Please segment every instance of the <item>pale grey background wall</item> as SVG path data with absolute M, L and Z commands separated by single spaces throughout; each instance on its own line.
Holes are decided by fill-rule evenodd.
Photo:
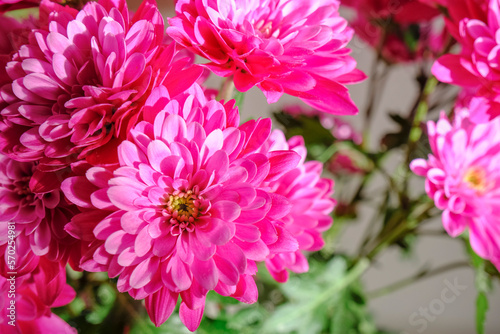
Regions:
M 370 307 L 379 326 L 404 334 L 475 334 L 475 305 L 476 293 L 472 268 L 461 268 L 422 281 L 383 297 L 370 301 Z M 413 257 L 403 259 L 399 251 L 391 249 L 383 254 L 377 263 L 368 270 L 363 279 L 368 291 L 382 287 L 414 274 L 426 264 L 430 269 L 466 258 L 461 242 L 447 237 L 427 236 L 418 239 Z M 386 90 L 380 101 L 379 111 L 375 116 L 372 132 L 372 147 L 376 146 L 383 134 L 390 130 L 393 125 L 389 123 L 386 115 L 381 111 L 394 110 L 407 111 L 416 94 L 412 79 L 415 74 L 415 68 L 404 66 L 399 66 L 391 72 Z M 298 101 L 294 98 L 284 97 L 275 105 L 268 105 L 262 93 L 254 88 L 247 94 L 242 111 L 242 120 L 257 117 L 268 117 L 271 111 L 276 110 L 282 105 Z M 361 240 L 361 235 L 373 213 L 368 209 L 364 209 L 357 222 L 353 222 L 343 235 L 338 246 L 340 251 L 353 252 Z M 490 296 L 490 307 L 486 329 L 486 334 L 500 334 L 500 285 L 496 282 L 494 294 Z M 355 40 L 351 44 L 354 57 L 359 61 L 359 68 L 368 73 L 374 57 L 373 52 L 360 41 Z M 366 102 L 367 82 L 351 87 L 350 91 L 356 104 L 363 110 Z M 447 282 L 452 284 L 456 281 L 464 290 L 459 291 L 453 302 L 447 303 L 441 302 L 443 290 L 447 288 Z M 158 0 L 159 5 L 164 15 L 173 15 L 172 0 Z M 426 227 L 430 230 L 438 230 L 442 229 L 440 220 L 436 219 Z M 434 315 L 429 311 L 428 320 L 418 314 L 421 309 L 433 309 L 439 315 Z M 362 127 L 362 115 L 347 118 L 356 126 Z M 132 8 L 137 8 L 140 0 L 129 1 Z M 410 323 L 410 318 L 414 312 L 418 313 L 413 319 L 416 323 Z M 448 300 L 454 296 L 448 292 L 443 299 Z M 211 80 L 209 84 L 217 86 L 216 80 Z M 423 187 L 421 182 L 416 185 Z

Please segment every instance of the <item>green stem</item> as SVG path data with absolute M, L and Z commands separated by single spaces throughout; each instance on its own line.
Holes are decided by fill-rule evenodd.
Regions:
M 223 82 L 218 94 L 216 98 L 216 100 L 220 101 L 224 100 L 226 102 L 232 99 L 234 94 L 235 88 L 233 78 L 233 76 L 228 76 Z
M 369 138 L 370 130 L 371 118 L 377 102 L 377 98 L 383 90 L 385 82 L 385 80 L 377 85 L 377 82 L 382 78 L 386 77 L 388 72 L 386 66 L 380 72 L 378 68 L 383 59 L 382 54 L 382 50 L 386 40 L 387 36 L 387 30 L 383 28 L 383 33 L 379 42 L 376 49 L 377 53 L 376 57 L 372 66 L 372 70 L 369 79 L 369 91 L 368 104 L 365 111 L 365 121 L 363 135 L 363 146 L 367 149 L 366 145 L 370 142 Z M 391 65 L 385 62 L 384 62 L 383 64 L 387 65 Z
M 394 242 L 400 239 L 401 237 L 415 229 L 422 220 L 428 218 L 430 210 L 434 208 L 434 202 L 427 202 L 420 209 L 415 211 L 408 215 L 404 214 L 397 215 L 393 215 L 387 224 L 382 230 L 379 235 L 374 241 L 375 246 L 367 247 L 370 250 L 367 252 L 366 258 L 372 260 L 383 250 Z M 360 254 L 362 257 L 366 252 L 362 250 Z
M 371 237 L 374 231 L 376 224 L 377 220 L 381 217 L 382 217 L 381 212 L 385 212 L 387 209 L 389 203 L 390 195 L 389 191 L 387 191 L 383 202 L 378 213 L 373 216 L 368 226 L 365 230 L 363 236 L 362 241 L 358 249 L 357 255 L 358 254 L 363 254 L 363 251 L 368 244 L 372 241 Z
M 322 162 L 323 164 L 330 160 L 335 153 L 337 152 L 338 148 L 338 143 L 335 142 L 327 148 L 323 153 L 318 156 L 317 156 L 315 160 Z
M 430 278 L 432 277 L 448 271 L 463 267 L 468 267 L 469 263 L 465 261 L 462 261 L 453 263 L 431 270 L 424 269 L 420 271 L 415 275 L 411 277 L 401 280 L 390 285 L 385 287 L 380 288 L 370 292 L 367 292 L 367 297 L 371 299 L 383 296 L 390 293 L 403 288 L 416 282 L 422 279 Z
M 436 78 L 433 76 L 428 78 L 426 82 L 420 97 L 419 102 L 415 110 L 414 116 L 412 120 L 412 128 L 410 132 L 409 139 L 409 144 L 416 143 L 420 138 L 422 133 L 421 124 L 425 119 L 427 115 L 429 108 L 428 99 L 430 95 L 434 90 L 438 82 Z

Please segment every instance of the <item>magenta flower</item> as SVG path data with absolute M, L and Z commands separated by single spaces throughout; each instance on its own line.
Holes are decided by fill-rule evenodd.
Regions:
M 78 211 L 75 205 L 68 205 L 59 189 L 43 194 L 35 194 L 30 190 L 29 183 L 35 169 L 35 164 L 28 162 L 18 162 L 0 154 L 0 219 L 2 223 L 0 229 L 0 250 L 3 255 L 0 260 L 0 273 L 4 275 L 8 271 L 17 271 L 19 275 L 24 275 L 35 269 L 39 262 L 39 256 L 46 256 L 48 260 L 59 261 L 64 264 L 71 260 L 72 265 L 76 267 L 79 255 L 79 242 L 68 234 L 63 228 Z M 6 251 L 9 239 L 8 228 L 8 222 L 15 226 L 16 266 L 15 270 L 9 270 L 7 266 L 8 260 L 8 255 Z
M 22 45 L 6 68 L 12 83 L 1 87 L 2 98 L 9 104 L 0 113 L 9 128 L 0 135 L 0 146 L 4 152 L 20 161 L 40 161 L 34 179 L 43 188 L 45 182 L 55 176 L 41 173 L 63 169 L 75 161 L 83 159 L 94 165 L 117 163 L 116 148 L 130 130 L 142 117 L 142 109 L 152 89 L 164 84 L 170 96 L 174 96 L 189 87 L 201 75 L 201 68 L 183 69 L 191 60 L 174 59 L 176 52 L 174 43 L 164 44 L 164 22 L 153 0 L 144 1 L 131 19 L 125 1 L 111 1 L 89 2 L 80 12 L 43 0 L 40 7 L 41 28 L 32 31 L 29 44 Z M 40 191 L 39 187 L 33 187 L 36 191 Z
M 356 61 L 348 55 L 350 50 L 345 47 L 354 34 L 347 23 L 338 13 L 339 2 L 335 0 L 325 3 L 318 0 L 306 0 L 298 2 L 282 0 L 225 1 L 180 0 L 176 4 L 176 17 L 168 19 L 171 26 L 166 31 L 178 43 L 210 61 L 206 66 L 216 74 L 225 77 L 234 76 L 234 84 L 238 90 L 244 92 L 255 86 L 259 87 L 264 93 L 269 103 L 276 102 L 284 93 L 299 97 L 307 103 L 321 110 L 338 114 L 355 114 L 358 110 L 350 98 L 345 84 L 355 83 L 364 79 L 365 75 L 356 68 Z
M 77 333 L 76 330 L 69 325 L 63 320 L 50 312 L 50 308 L 64 306 L 73 300 L 75 296 L 75 292 L 66 282 L 66 276 L 64 266 L 54 262 L 44 262 L 42 261 L 36 271 L 30 275 L 21 277 L 17 277 L 13 280 L 9 280 L 14 276 L 10 275 L 5 277 L 0 276 L 0 332 L 9 334 L 34 333 L 53 333 L 60 334 Z M 11 284 L 14 284 L 15 298 L 9 297 L 11 288 Z M 12 314 L 9 309 L 12 300 L 15 300 L 15 310 Z M 9 324 L 14 319 L 16 320 Z M 11 316 L 13 313 L 15 317 Z
M 255 261 L 264 261 L 272 250 L 294 252 L 298 247 L 297 242 L 275 228 L 273 222 L 290 212 L 289 200 L 281 194 L 267 192 L 260 187 L 263 182 L 272 182 L 296 166 L 301 157 L 293 151 L 287 150 L 259 153 L 259 149 L 265 144 L 271 131 L 270 119 L 247 122 L 238 128 L 231 125 L 239 120 L 233 102 L 225 106 L 216 101 L 207 101 L 201 88 L 195 85 L 189 92 L 170 102 L 162 94 L 162 87 L 154 91 L 145 112 L 145 119 L 149 119 L 149 107 L 155 110 L 154 123 L 142 121 L 131 131 L 129 139 L 120 144 L 118 151 L 120 166 L 114 170 L 101 167 L 90 168 L 85 175 L 67 178 L 61 186 L 68 199 L 82 208 L 83 212 L 75 217 L 67 228 L 70 233 L 92 242 L 81 263 L 82 269 L 94 272 L 107 270 L 110 277 L 118 277 L 117 288 L 137 299 L 145 299 L 147 309 L 152 321 L 158 326 L 170 316 L 180 295 L 182 302 L 180 308 L 180 318 L 191 332 L 198 327 L 203 313 L 205 297 L 209 290 L 249 303 L 257 301 L 257 290 L 252 276 L 256 271 Z
M 498 59 L 500 47 L 497 37 L 500 24 L 500 0 L 490 0 L 486 15 L 481 15 L 479 10 L 462 13 L 465 17 L 458 22 L 458 32 L 453 33 L 463 48 L 459 55 L 449 54 L 440 57 L 433 66 L 432 72 L 440 81 L 453 84 L 474 90 L 474 96 L 471 103 L 482 108 L 471 107 L 471 120 L 475 122 L 485 122 L 500 115 L 500 73 Z M 468 1 L 478 6 L 475 1 Z
M 270 254 L 266 260 L 266 265 L 273 278 L 279 282 L 285 282 L 288 278 L 288 269 L 296 273 L 302 273 L 308 271 L 308 262 L 302 251 L 319 251 L 324 245 L 321 233 L 330 228 L 333 220 L 331 216 L 336 201 L 331 198 L 333 191 L 334 180 L 320 177 L 324 166 L 318 161 L 311 161 L 305 162 L 307 151 L 302 137 L 298 136 L 293 137 L 287 142 L 283 133 L 279 130 L 275 130 L 268 141 L 270 153 L 277 150 L 293 150 L 300 155 L 301 160 L 298 166 L 286 172 L 279 178 L 270 182 L 264 182 L 263 186 L 269 188 L 271 193 L 285 197 L 289 201 L 290 212 L 279 220 L 275 225 L 277 230 L 287 238 L 298 242 L 299 249 L 294 252 L 280 250 L 270 246 Z
M 468 227 L 472 249 L 481 256 L 491 261 L 500 269 L 500 231 L 498 217 L 498 213 L 500 209 L 500 168 L 500 119 L 496 119 L 488 123 L 475 125 L 468 120 L 457 118 L 452 125 L 449 121 L 443 114 L 437 123 L 428 122 L 428 135 L 432 151 L 427 160 L 421 159 L 414 160 L 410 166 L 413 172 L 418 175 L 426 177 L 426 191 L 429 197 L 433 199 L 437 208 L 443 210 L 442 218 L 444 227 L 450 236 L 456 237 Z

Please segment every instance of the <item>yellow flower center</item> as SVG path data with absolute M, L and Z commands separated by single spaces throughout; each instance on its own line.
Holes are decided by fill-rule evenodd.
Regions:
M 198 196 L 190 190 L 170 195 L 167 198 L 165 207 L 174 218 L 179 221 L 192 221 L 199 216 L 199 203 Z
M 464 178 L 463 179 L 466 184 L 477 192 L 479 193 L 483 193 L 487 188 L 488 187 L 486 177 L 486 172 L 481 168 L 477 167 L 473 167 L 466 171 Z

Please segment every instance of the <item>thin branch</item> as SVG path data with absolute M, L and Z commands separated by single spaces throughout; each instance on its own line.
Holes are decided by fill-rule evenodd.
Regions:
M 415 275 L 397 282 L 385 287 L 383 287 L 367 293 L 367 298 L 375 298 L 383 296 L 403 288 L 416 282 L 423 279 L 430 278 L 437 275 L 441 274 L 445 272 L 463 267 L 468 267 L 469 263 L 465 261 L 462 261 L 453 263 L 431 270 L 423 269 Z

